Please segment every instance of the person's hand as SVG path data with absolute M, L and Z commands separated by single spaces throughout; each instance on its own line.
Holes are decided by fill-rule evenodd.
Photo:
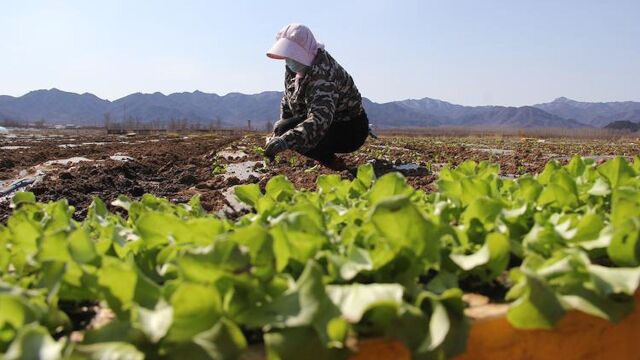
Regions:
M 274 135 L 279 136 L 283 135 L 284 133 L 290 129 L 291 129 L 301 122 L 303 119 L 294 116 L 294 117 L 283 119 L 278 120 L 274 125 L 273 130 Z
M 277 136 L 280 136 L 286 131 L 285 128 L 287 124 L 287 121 L 285 120 L 278 120 L 274 125 L 273 129 L 273 133 Z
M 267 143 L 265 147 L 265 156 L 271 158 L 275 157 L 275 155 L 287 149 L 289 147 L 283 137 L 272 137 Z

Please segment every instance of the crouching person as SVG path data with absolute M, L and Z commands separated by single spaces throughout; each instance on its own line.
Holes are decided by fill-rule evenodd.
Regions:
M 284 60 L 286 64 L 285 77 L 285 90 L 281 105 L 280 120 L 275 123 L 272 137 L 267 142 L 264 153 L 271 158 L 283 150 L 290 149 L 315 160 L 332 169 L 341 170 L 346 168 L 343 161 L 334 154 L 354 152 L 363 145 L 369 133 L 369 122 L 362 105 L 362 98 L 351 77 L 315 39 L 310 30 L 303 25 L 291 24 L 282 29 L 277 35 L 277 41 L 267 53 L 270 58 Z

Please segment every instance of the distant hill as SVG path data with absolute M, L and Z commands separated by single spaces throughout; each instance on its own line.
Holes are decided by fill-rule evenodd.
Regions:
M 623 121 L 640 122 L 640 109 L 631 110 L 615 114 L 596 118 L 597 122 L 606 122 Z
M 380 104 L 365 102 L 365 107 L 372 121 L 380 126 L 389 127 L 398 126 L 399 122 L 406 126 L 451 126 L 492 127 L 498 126 L 516 128 L 546 128 L 550 127 L 565 128 L 589 127 L 589 125 L 573 120 L 566 119 L 546 112 L 540 109 L 531 106 L 515 107 L 493 106 L 467 106 L 452 104 L 444 101 L 428 98 L 397 101 Z
M 533 106 L 552 114 L 567 119 L 575 119 L 585 124 L 597 127 L 602 127 L 613 121 L 619 120 L 640 121 L 640 102 L 624 101 L 626 102 L 581 102 L 569 99 L 565 97 L 560 97 L 549 103 L 537 104 Z
M 4 113 L 6 117 L 11 117 L 17 120 L 26 120 L 35 121 L 43 119 L 56 123 L 75 123 L 79 124 L 94 123 L 102 120 L 104 112 L 108 111 L 109 101 L 101 99 L 92 94 L 87 93 L 83 94 L 78 94 L 61 91 L 57 89 L 39 90 L 30 92 L 23 96 L 15 98 L 7 96 L 0 98 L 0 112 Z
M 638 123 L 626 120 L 618 120 L 620 121 L 615 121 L 610 123 L 605 126 L 605 128 L 609 129 L 620 130 L 626 130 L 631 132 L 635 132 L 639 130 L 640 130 L 640 124 Z
M 363 105 L 368 116 L 370 122 L 378 127 L 386 128 L 399 127 L 433 127 L 443 125 L 435 116 L 428 113 L 413 109 L 394 102 L 380 104 L 373 102 L 368 99 L 364 98 Z
M 467 115 L 475 109 L 478 109 L 482 107 L 472 107 L 453 104 L 448 102 L 425 97 L 421 99 L 410 99 L 393 102 L 404 108 L 421 113 L 426 113 L 442 118 L 457 118 L 463 115 Z
M 572 120 L 565 119 L 531 106 L 517 107 L 497 107 L 497 106 L 463 116 L 456 120 L 456 124 L 463 126 L 482 126 L 488 123 L 494 126 L 529 128 L 545 127 L 550 128 L 574 128 L 585 127 L 585 124 Z
M 279 104 L 283 93 L 277 92 L 265 92 L 253 95 L 248 95 L 237 93 L 232 93 L 222 96 L 195 91 L 191 93 L 177 93 L 166 95 L 160 93 L 146 94 L 136 93 L 117 100 L 111 103 L 109 111 L 115 119 L 123 118 L 126 109 L 126 116 L 146 120 L 155 120 L 166 121 L 173 118 L 178 119 L 186 118 L 192 121 L 205 123 L 219 119 L 227 124 L 232 125 L 244 126 L 249 119 L 259 124 L 277 119 L 279 115 Z
M 270 91 L 254 94 L 230 93 L 224 96 L 199 91 L 176 93 L 166 95 L 158 92 L 149 94 L 135 93 L 113 101 L 101 99 L 91 93 L 79 94 L 54 89 L 33 91 L 20 97 L 0 96 L 0 120 L 33 121 L 44 120 L 50 124 L 102 125 L 106 115 L 113 121 L 120 121 L 126 118 L 146 122 L 156 121 L 165 122 L 175 119 L 185 119 L 190 122 L 207 124 L 217 122 L 234 127 L 244 127 L 249 119 L 256 128 L 278 119 L 282 92 Z M 492 106 L 465 106 L 431 98 L 413 99 L 379 103 L 363 98 L 363 104 L 373 125 L 379 128 L 457 126 L 530 128 L 543 127 L 574 128 L 579 127 L 600 127 L 617 120 L 640 121 L 640 102 L 593 103 L 579 102 L 565 98 L 559 98 L 549 103 L 518 107 Z

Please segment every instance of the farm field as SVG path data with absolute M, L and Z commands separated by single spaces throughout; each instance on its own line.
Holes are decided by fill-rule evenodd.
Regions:
M 262 157 L 262 134 L 175 134 L 123 136 L 76 132 L 25 134 L 2 139 L 0 163 L 3 194 L 0 207 L 0 353 L 10 360 L 48 353 L 50 359 L 97 359 L 258 358 L 289 359 L 312 353 L 319 359 L 349 358 L 369 339 L 397 340 L 416 359 L 447 358 L 464 353 L 471 323 L 468 309 L 491 305 L 502 308 L 510 325 L 519 329 L 553 329 L 568 312 L 576 311 L 616 323 L 632 314 L 640 280 L 640 146 L 638 139 L 545 139 L 510 137 L 383 136 L 345 158 L 350 169 L 336 173 L 290 152 L 269 162 Z
M 314 189 L 317 175 L 337 173 L 319 166 L 302 156 L 287 151 L 270 164 L 265 164 L 259 148 L 264 145 L 264 135 L 186 134 L 138 135 L 134 137 L 111 135 L 107 136 L 101 132 L 77 131 L 20 133 L 14 138 L 0 138 L 0 190 L 22 179 L 38 180 L 28 188 L 41 201 L 49 201 L 65 198 L 76 208 L 76 216 L 83 216 L 93 197 L 97 196 L 109 203 L 121 194 L 136 198 L 145 193 L 165 197 L 175 202 L 187 202 L 194 194 L 200 194 L 203 207 L 208 211 L 225 211 L 229 215 L 236 215 L 229 203 L 229 187 L 244 183 L 259 183 L 262 188 L 271 177 L 283 173 L 297 188 Z M 339 175 L 346 179 L 353 178 L 356 167 L 372 161 L 377 176 L 396 169 L 407 176 L 409 184 L 418 189 L 433 190 L 437 171 L 447 164 L 455 166 L 466 160 L 490 161 L 500 165 L 500 175 L 509 177 L 540 172 L 549 159 L 565 164 L 574 155 L 588 156 L 600 162 L 617 155 L 631 157 L 640 153 L 640 139 L 625 137 L 618 139 L 577 139 L 561 138 L 543 139 L 511 137 L 464 137 L 434 136 L 428 137 L 384 136 L 376 140 L 370 138 L 362 149 L 352 154 L 343 155 L 351 171 L 343 171 Z M 8 197 L 0 198 L 0 220 L 5 220 L 9 212 Z

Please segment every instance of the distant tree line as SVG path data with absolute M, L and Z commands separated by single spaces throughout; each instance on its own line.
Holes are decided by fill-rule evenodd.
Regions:
M 105 129 L 110 132 L 139 131 L 170 131 L 174 132 L 189 131 L 211 131 L 222 130 L 226 128 L 219 116 L 209 121 L 191 121 L 186 118 L 172 118 L 168 120 L 158 120 L 144 121 L 136 117 L 130 116 L 125 120 L 117 121 L 113 119 L 110 113 L 105 113 L 103 123 Z M 256 129 L 252 127 L 251 120 L 248 120 L 246 130 L 258 130 L 271 131 L 273 127 L 272 121 L 268 121 L 262 129 Z
M 212 131 L 228 129 L 241 129 L 253 131 L 265 131 L 270 132 L 273 128 L 273 124 L 270 120 L 258 127 L 253 126 L 251 120 L 247 120 L 245 127 L 235 126 L 229 127 L 224 124 L 221 118 L 217 116 L 208 121 L 194 121 L 187 118 L 171 118 L 168 120 L 157 120 L 145 121 L 138 117 L 129 116 L 124 120 L 115 120 L 110 113 L 104 113 L 102 124 L 96 121 L 81 126 L 76 124 L 56 125 L 56 127 L 103 127 L 109 132 L 161 131 L 183 132 L 184 131 Z M 4 127 L 23 128 L 40 128 L 53 127 L 53 124 L 49 123 L 43 118 L 35 121 L 19 120 L 4 117 L 0 119 L 0 126 Z
M 26 121 L 22 121 L 11 119 L 6 118 L 2 120 L 0 120 L 0 126 L 4 127 L 25 128 L 29 127 L 36 128 L 44 128 L 46 125 L 46 120 L 44 119 L 37 120 L 32 122 Z

